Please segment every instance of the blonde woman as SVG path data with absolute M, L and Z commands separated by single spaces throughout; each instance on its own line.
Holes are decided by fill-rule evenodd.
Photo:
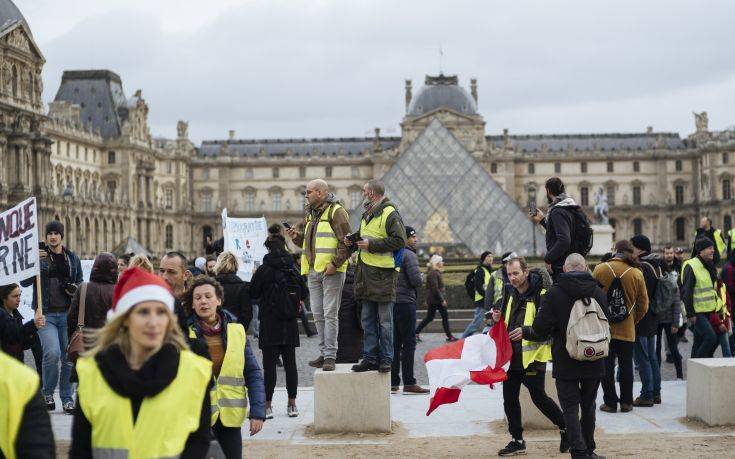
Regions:
M 458 340 L 451 333 L 449 327 L 447 307 L 448 306 L 445 294 L 445 289 L 442 275 L 444 268 L 443 259 L 440 255 L 434 254 L 430 259 L 426 278 L 427 298 L 428 309 L 426 317 L 422 321 L 416 330 L 416 339 L 420 342 L 420 332 L 434 319 L 437 309 L 442 317 L 442 324 L 444 332 L 447 336 L 446 341 L 452 342 Z
M 249 290 L 249 284 L 237 276 L 238 266 L 238 262 L 236 256 L 231 252 L 222 252 L 217 259 L 214 269 L 216 280 L 221 284 L 224 291 L 224 297 L 222 308 L 234 315 L 238 322 L 248 330 L 251 321 L 253 317 L 252 305 Z
M 79 382 L 77 407 L 74 412 L 70 457 L 204 457 L 209 447 L 210 427 L 210 400 L 207 388 L 211 378 L 211 362 L 190 352 L 173 314 L 174 298 L 168 285 L 160 278 L 139 268 L 130 268 L 123 272 L 115 289 L 107 324 L 96 333 L 94 347 L 76 362 Z
M 154 269 L 153 265 L 149 259 L 146 255 L 139 254 L 132 257 L 129 263 L 129 267 L 137 267 L 142 269 L 150 273 L 154 273 Z

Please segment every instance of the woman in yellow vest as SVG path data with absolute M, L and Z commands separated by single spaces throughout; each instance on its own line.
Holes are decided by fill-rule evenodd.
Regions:
M 193 351 L 212 361 L 212 385 L 210 389 L 211 416 L 210 421 L 214 435 L 228 459 L 242 457 L 242 446 L 241 427 L 246 418 L 250 417 L 250 436 L 254 435 L 261 430 L 265 417 L 265 394 L 262 374 L 250 345 L 247 341 L 245 329 L 232 314 L 222 309 L 224 294 L 223 288 L 215 279 L 208 277 L 198 277 L 187 290 L 184 299 L 184 306 L 188 316 L 188 337 Z
M 210 431 L 210 404 L 208 388 L 211 378 L 211 362 L 189 351 L 174 314 L 174 298 L 169 287 L 163 279 L 136 267 L 123 271 L 115 288 L 107 324 L 95 333 L 93 346 L 76 364 L 79 382 L 77 407 L 74 413 L 70 458 L 120 458 L 205 457 L 209 447 Z

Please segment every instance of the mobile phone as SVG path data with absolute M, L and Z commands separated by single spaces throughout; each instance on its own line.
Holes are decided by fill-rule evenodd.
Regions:
M 293 228 L 291 224 L 287 222 L 283 221 L 285 222 L 282 222 L 282 226 L 288 230 L 292 229 Z
M 353 233 L 346 236 L 349 241 L 354 244 L 355 243 L 362 239 L 359 233 L 360 232 L 356 233 Z
M 538 210 L 535 203 L 533 202 L 531 202 L 529 206 L 529 215 L 532 216 L 532 217 L 537 215 L 538 214 Z
M 39 244 L 39 250 L 47 251 L 46 250 L 46 243 L 42 241 L 40 241 Z

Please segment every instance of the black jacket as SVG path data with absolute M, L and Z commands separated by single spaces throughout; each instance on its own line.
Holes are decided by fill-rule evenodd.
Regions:
M 37 330 L 33 319 L 23 324 L 23 318 L 17 309 L 10 313 L 4 308 L 0 306 L 0 348 L 4 352 L 22 362 L 24 359 L 23 351 L 28 349 L 32 346 Z
M 85 328 L 96 329 L 100 328 L 107 322 L 107 313 L 111 306 L 114 288 L 118 277 L 116 257 L 110 253 L 100 253 L 95 260 L 90 275 L 90 280 L 87 284 L 84 322 Z M 79 316 L 81 297 L 81 285 L 73 296 L 67 318 L 67 332 L 69 339 L 76 329 Z
M 509 318 L 506 324 L 508 331 L 522 327 L 524 322 L 527 302 L 532 301 L 536 306 L 538 315 L 538 310 L 541 304 L 543 284 L 543 278 L 536 269 L 529 272 L 528 282 L 530 287 L 522 294 L 516 289 L 511 287 L 505 291 L 502 300 L 501 314 L 504 319 L 505 316 L 509 297 L 512 296 L 512 303 Z M 511 341 L 513 353 L 509 370 L 523 370 L 522 355 L 522 342 L 520 341 Z M 532 362 L 526 370 L 540 369 L 545 369 L 545 362 Z
M 695 312 L 693 304 L 693 298 L 696 282 L 696 278 L 692 267 L 689 265 L 684 270 L 684 274 L 682 282 L 681 293 L 682 300 L 686 309 L 686 314 L 688 318 L 695 317 Z M 716 268 L 713 262 L 708 262 L 699 257 L 698 257 L 710 274 L 714 289 L 717 284 L 717 275 Z
M 40 388 L 37 392 L 29 401 L 24 408 L 21 422 L 15 442 L 15 449 L 17 457 L 21 458 L 36 459 L 52 459 L 56 457 L 55 450 L 55 443 L 49 415 L 42 398 Z M 5 455 L 0 450 L 0 459 L 5 459 Z
M 658 330 L 658 320 L 655 311 L 654 299 L 656 290 L 658 283 L 658 279 L 662 273 L 659 260 L 653 255 L 648 253 L 643 253 L 638 257 L 641 263 L 649 301 L 649 307 L 646 314 L 636 325 L 636 336 L 650 337 L 656 335 Z
M 300 281 L 303 301 L 307 288 L 302 277 L 296 270 L 293 256 L 284 250 L 266 254 L 263 259 L 263 263 L 254 274 L 250 287 L 251 298 L 258 299 L 260 327 L 258 344 L 261 349 L 265 347 L 283 345 L 300 346 L 299 333 L 297 318 L 284 320 L 274 314 L 270 306 L 270 302 L 267 297 L 272 287 L 276 282 L 276 273 L 279 271 L 292 270 Z
M 180 357 L 179 350 L 170 344 L 164 346 L 144 364 L 140 370 L 135 371 L 130 368 L 120 348 L 114 345 L 98 354 L 95 358 L 103 377 L 112 390 L 121 396 L 130 399 L 133 413 L 133 420 L 137 419 L 138 414 L 144 398 L 155 396 L 171 384 L 177 374 Z M 204 458 L 208 450 L 211 437 L 210 433 L 211 413 L 209 390 L 205 390 L 198 430 L 190 434 L 180 458 Z M 92 458 L 92 427 L 77 400 L 72 427 L 72 441 L 69 458 Z
M 252 319 L 252 305 L 249 291 L 250 287 L 249 283 L 244 281 L 234 273 L 221 273 L 216 276 L 216 280 L 223 286 L 224 292 L 223 308 L 233 314 L 237 319 L 247 330 Z
M 600 378 L 605 374 L 604 359 L 588 362 L 577 361 L 571 358 L 566 350 L 566 333 L 570 314 L 575 300 L 583 298 L 594 298 L 602 308 L 606 316 L 608 315 L 607 298 L 597 282 L 588 272 L 561 273 L 558 277 L 555 284 L 551 286 L 541 300 L 541 306 L 532 325 L 523 327 L 523 337 L 528 340 L 535 341 L 542 341 L 552 338 L 552 359 L 553 363 L 552 374 L 555 379 L 573 379 Z
M 574 212 L 580 208 L 571 197 L 561 194 L 555 200 L 549 209 L 548 215 L 542 220 L 541 224 L 546 230 L 545 239 L 547 252 L 543 260 L 552 266 L 554 274 L 558 274 L 563 272 L 563 265 L 568 255 L 572 253 L 572 245 L 574 226 Z
M 474 280 L 475 293 L 482 295 L 482 299 L 478 300 L 480 306 L 484 305 L 484 299 L 486 287 L 484 284 L 485 275 L 485 271 L 492 272 L 491 267 L 483 265 L 476 266 Z M 488 285 L 491 283 L 489 281 Z

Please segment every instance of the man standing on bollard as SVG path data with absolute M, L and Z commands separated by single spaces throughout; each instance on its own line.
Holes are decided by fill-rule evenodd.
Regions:
M 342 240 L 350 233 L 348 213 L 337 201 L 334 195 L 328 191 L 328 183 L 319 179 L 307 183 L 306 196 L 308 202 L 306 219 L 303 234 L 292 227 L 286 230 L 295 244 L 302 247 L 301 266 L 301 274 L 306 275 L 311 307 L 318 333 L 320 354 L 315 360 L 308 362 L 310 366 L 327 371 L 334 371 L 337 352 L 338 315 L 349 251 Z
M 364 203 L 365 211 L 362 215 L 359 234 L 343 240 L 346 245 L 357 248 L 358 252 L 355 280 L 355 298 L 362 303 L 362 323 L 364 331 L 363 360 L 352 367 L 352 371 L 361 372 L 375 370 L 387 373 L 391 370 L 394 351 L 393 346 L 393 304 L 395 300 L 396 288 L 400 259 L 397 264 L 395 254 L 400 252 L 406 245 L 406 232 L 399 214 L 385 194 L 385 187 L 381 181 L 373 179 L 367 182 L 363 188 Z

